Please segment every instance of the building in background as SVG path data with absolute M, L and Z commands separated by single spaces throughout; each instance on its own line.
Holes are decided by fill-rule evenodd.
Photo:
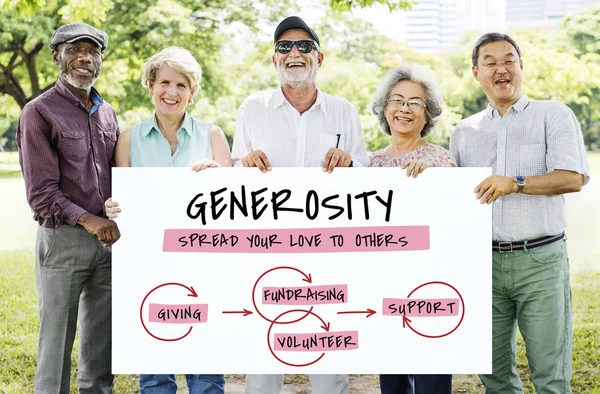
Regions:
M 412 10 L 407 12 L 405 25 L 406 33 L 406 40 L 409 45 L 420 52 L 435 54 L 442 47 L 457 40 L 459 31 L 458 26 L 458 8 L 456 0 L 421 0 L 414 6 Z
M 595 4 L 600 4 L 600 0 L 419 0 L 412 10 L 390 12 L 381 4 L 358 11 L 359 15 L 374 24 L 380 33 L 397 41 L 405 42 L 419 52 L 435 55 L 440 51 L 452 47 L 468 30 L 482 33 L 494 31 L 505 31 L 512 28 L 542 27 L 553 28 L 564 16 Z
M 503 1 L 479 0 L 419 0 L 412 10 L 406 11 L 405 18 L 406 42 L 417 51 L 430 54 L 436 54 L 439 50 L 450 47 L 458 40 L 465 31 L 472 30 L 482 31 L 503 30 L 504 26 L 504 5 Z
M 411 47 L 420 52 L 430 54 L 436 54 L 441 50 L 451 47 L 466 31 L 488 32 L 493 31 L 502 31 L 513 28 L 540 27 L 554 28 L 558 22 L 567 15 L 594 4 L 599 4 L 600 0 L 418 0 L 417 4 L 409 11 L 403 12 L 404 24 L 396 23 L 397 36 L 401 36 Z
M 599 3 L 598 0 L 506 0 L 506 28 L 537 27 L 554 28 L 559 21 L 567 15 L 580 10 L 590 5 Z

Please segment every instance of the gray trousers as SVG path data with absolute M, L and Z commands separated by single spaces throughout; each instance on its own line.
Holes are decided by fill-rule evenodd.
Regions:
M 39 300 L 40 328 L 35 389 L 35 394 L 68 394 L 70 386 L 71 356 L 79 314 L 79 327 L 80 351 L 78 369 L 78 381 L 79 393 L 101 394 L 112 393 L 113 379 L 111 372 L 111 263 L 110 248 L 105 248 L 98 242 L 96 237 L 88 233 L 80 226 L 63 225 L 56 229 L 39 227 L 36 245 L 36 282 Z
M 283 383 L 283 375 L 279 374 L 262 374 L 260 375 L 246 375 L 246 383 L 245 394 L 281 394 Z M 348 393 L 348 384 L 349 380 L 347 375 L 318 374 L 309 375 L 313 388 L 313 394 L 344 394 Z

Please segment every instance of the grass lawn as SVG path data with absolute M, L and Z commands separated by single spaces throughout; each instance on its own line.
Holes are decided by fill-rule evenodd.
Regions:
M 587 154 L 590 167 L 590 172 L 593 174 L 600 174 L 600 152 L 588 152 Z
M 18 164 L 18 152 L 0 152 L 0 164 Z
M 0 326 L 0 393 L 9 394 L 19 394 L 32 391 L 34 379 L 38 328 L 37 307 L 37 298 L 34 280 L 34 253 L 26 249 L 0 253 L 0 277 L 4 278 L 0 284 L 0 297 L 2 301 L 0 308 L 0 321 L 10 323 Z M 596 272 L 582 272 L 575 275 L 572 280 L 574 307 L 574 341 L 573 348 L 574 360 L 573 393 L 600 393 L 600 310 L 597 303 L 600 298 L 600 270 Z M 481 393 L 483 390 L 476 375 L 457 375 L 454 379 L 454 393 Z M 117 376 L 115 384 L 115 393 L 138 393 L 137 375 Z M 519 341 L 518 355 L 519 359 L 519 371 L 526 385 L 526 392 L 533 393 L 533 387 L 529 379 L 522 341 Z M 72 391 L 76 390 L 75 382 L 77 351 L 73 353 L 73 368 Z M 228 381 L 239 380 L 240 376 L 227 376 Z M 306 378 L 299 376 L 295 378 L 301 380 Z
M 21 178 L 22 176 L 20 166 L 17 164 L 0 164 L 0 179 L 11 178 Z
M 36 226 L 25 201 L 24 190 L 16 155 L 0 153 L 0 279 L 0 388 L 0 394 L 17 394 L 33 392 L 39 323 L 37 312 L 37 296 L 35 287 L 33 246 Z M 572 286 L 574 307 L 573 378 L 573 393 L 600 394 L 600 249 L 597 244 L 600 239 L 600 211 L 596 207 L 597 197 L 600 193 L 600 180 L 596 179 L 600 171 L 600 153 L 588 153 L 593 180 L 582 193 L 567 196 L 567 207 L 569 248 L 572 270 Z M 455 375 L 454 380 L 454 393 L 484 393 L 478 377 L 472 375 Z M 117 376 L 115 383 L 115 393 L 138 393 L 137 375 Z M 524 352 L 523 342 L 519 339 L 518 346 L 519 371 L 524 381 L 527 393 L 533 393 Z M 76 392 L 76 369 L 77 351 L 73 355 L 73 367 L 72 392 Z M 306 382 L 307 376 L 286 376 L 286 382 Z M 240 382 L 244 376 L 236 375 L 227 375 L 227 382 Z M 377 387 L 376 375 L 369 375 L 366 379 L 373 379 L 373 387 Z M 187 392 L 181 384 L 180 393 Z M 352 383 L 357 377 L 351 378 L 351 393 Z

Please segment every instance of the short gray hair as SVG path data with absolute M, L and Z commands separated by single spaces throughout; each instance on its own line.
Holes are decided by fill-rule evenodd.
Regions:
M 198 92 L 202 75 L 202 68 L 190 51 L 180 47 L 172 46 L 163 49 L 148 59 L 143 66 L 142 75 L 142 85 L 148 89 L 156 80 L 159 70 L 164 66 L 170 67 L 186 76 L 190 83 L 191 88 L 193 92 L 193 97 Z
M 437 124 L 443 109 L 443 103 L 441 90 L 435 82 L 433 76 L 429 70 L 410 65 L 397 68 L 389 71 L 378 87 L 374 96 L 372 106 L 372 111 L 377 117 L 384 133 L 391 135 L 390 127 L 385 116 L 385 110 L 391 90 L 401 81 L 410 81 L 419 83 L 423 86 L 426 96 L 426 122 L 421 133 L 422 137 L 427 136 Z

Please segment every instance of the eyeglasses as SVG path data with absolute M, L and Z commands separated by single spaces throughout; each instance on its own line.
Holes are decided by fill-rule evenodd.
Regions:
M 482 64 L 482 66 L 487 68 L 490 69 L 495 69 L 500 66 L 505 66 L 503 67 L 509 68 L 517 64 L 519 62 L 516 60 L 507 60 L 509 61 L 493 62 Z
M 278 53 L 285 54 L 290 53 L 295 45 L 299 52 L 306 54 L 311 52 L 313 49 L 319 52 L 319 47 L 317 43 L 311 40 L 303 40 L 295 41 L 283 40 L 275 42 L 275 51 L 280 52 Z
M 422 101 L 419 99 L 410 99 L 406 101 L 405 100 L 397 99 L 388 99 L 387 101 L 387 105 L 392 108 L 398 109 L 405 105 L 406 104 L 409 109 L 414 109 L 425 108 L 426 104 Z

